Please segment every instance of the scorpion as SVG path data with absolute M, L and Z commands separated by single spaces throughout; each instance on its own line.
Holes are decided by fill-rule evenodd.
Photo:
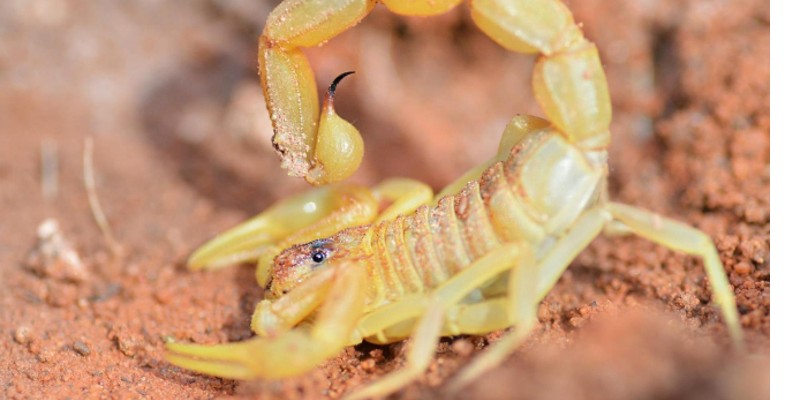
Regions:
M 611 109 L 607 84 L 596 46 L 586 39 L 566 6 L 557 0 L 468 0 L 473 20 L 490 38 L 509 50 L 537 56 L 532 79 L 533 92 L 548 120 L 518 114 L 505 127 L 496 156 L 471 170 L 435 195 L 430 187 L 412 179 L 392 178 L 372 188 L 340 182 L 357 170 L 364 152 L 360 132 L 334 112 L 333 101 L 336 86 L 349 72 L 337 77 L 329 87 L 320 112 L 313 73 L 301 48 L 319 45 L 361 21 L 376 6 L 377 0 L 285 0 L 270 13 L 259 42 L 259 74 L 274 130 L 273 143 L 289 173 L 321 186 L 289 198 L 211 240 L 188 258 L 189 268 L 210 270 L 241 262 L 257 261 L 256 278 L 266 297 L 256 305 L 250 326 L 257 336 L 239 343 L 204 345 L 172 342 L 166 345 L 168 361 L 189 370 L 232 379 L 278 379 L 304 374 L 345 348 L 363 341 L 384 344 L 411 338 L 406 365 L 348 396 L 352 399 L 389 395 L 418 378 L 433 358 L 439 337 L 482 334 L 513 327 L 503 338 L 480 353 L 448 383 L 454 391 L 503 361 L 535 326 L 538 306 L 573 260 L 601 232 L 635 234 L 673 250 L 701 257 L 716 301 L 735 347 L 743 347 L 743 334 L 732 290 L 712 239 L 700 230 L 642 209 L 610 201 L 607 188 Z M 462 0 L 380 0 L 385 7 L 398 14 L 423 16 L 445 13 Z

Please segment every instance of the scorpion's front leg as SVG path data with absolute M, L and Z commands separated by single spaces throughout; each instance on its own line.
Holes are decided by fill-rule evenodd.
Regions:
M 176 365 L 190 370 L 220 377 L 238 379 L 276 379 L 299 375 L 313 369 L 326 359 L 332 357 L 353 341 L 357 321 L 362 315 L 365 299 L 367 282 L 364 268 L 349 264 L 333 266 L 305 282 L 284 297 L 274 303 L 280 326 L 287 329 L 314 311 L 318 311 L 313 324 L 303 328 L 296 328 L 280 333 L 273 337 L 259 337 L 238 343 L 208 346 L 204 345 L 173 343 L 167 344 L 167 360 Z

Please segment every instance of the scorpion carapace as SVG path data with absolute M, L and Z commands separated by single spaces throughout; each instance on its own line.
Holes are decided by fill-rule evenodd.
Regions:
M 340 183 L 317 188 L 283 201 L 207 243 L 190 257 L 189 268 L 211 269 L 240 261 L 257 261 L 257 282 L 266 289 L 266 297 L 257 306 L 250 325 L 258 337 L 243 342 L 211 346 L 173 343 L 167 344 L 169 362 L 195 371 L 236 379 L 276 379 L 303 374 L 352 344 L 365 340 L 381 344 L 412 337 L 405 366 L 349 396 L 355 398 L 386 396 L 422 375 L 433 357 L 439 336 L 482 333 L 514 327 L 503 339 L 483 351 L 448 384 L 453 391 L 493 367 L 520 345 L 536 322 L 537 307 L 578 253 L 604 230 L 639 235 L 671 249 L 702 257 L 714 296 L 736 347 L 742 347 L 743 337 L 734 298 L 714 244 L 706 234 L 687 225 L 638 208 L 608 201 L 606 147 L 609 141 L 610 106 L 606 84 L 596 48 L 584 38 L 566 7 L 556 0 L 474 0 L 469 2 L 475 23 L 497 42 L 514 51 L 539 54 L 533 77 L 533 91 L 551 122 L 531 116 L 515 116 L 504 130 L 496 156 L 473 169 L 434 196 L 429 186 L 409 179 L 389 179 L 373 188 Z M 262 82 L 276 133 L 274 141 L 290 171 L 314 183 L 334 182 L 347 176 L 359 162 L 341 152 L 361 139 L 354 127 L 334 114 L 331 95 L 326 100 L 319 121 L 313 75 L 298 47 L 317 45 L 361 20 L 376 3 L 368 0 L 285 0 L 267 19 L 259 53 Z M 384 0 L 388 9 L 405 14 L 430 15 L 443 12 L 460 2 L 452 0 Z
M 305 244 L 296 245 L 283 251 L 274 258 L 271 271 L 268 278 L 266 297 L 270 299 L 276 299 L 285 294 L 294 287 L 305 280 L 308 275 L 330 264 L 335 264 L 345 260 L 358 260 L 366 257 L 361 245 L 367 228 L 363 226 L 346 229 L 328 238 L 318 239 Z

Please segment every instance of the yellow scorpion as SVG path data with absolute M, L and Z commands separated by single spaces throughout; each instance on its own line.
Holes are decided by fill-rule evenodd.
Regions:
M 702 257 L 712 290 L 735 346 L 743 346 L 743 335 L 732 291 L 712 240 L 700 230 L 641 209 L 607 200 L 607 151 L 611 114 L 609 93 L 596 46 L 584 37 L 567 7 L 557 0 L 468 0 L 474 22 L 494 41 L 513 51 L 538 55 L 531 86 L 549 121 L 531 116 L 515 116 L 505 129 L 496 155 L 435 195 L 427 185 L 408 179 L 390 179 L 373 188 L 337 183 L 356 171 L 364 151 L 359 131 L 335 114 L 332 95 L 341 76 L 330 87 L 320 115 L 313 74 L 300 48 L 319 45 L 362 20 L 376 4 L 375 0 L 286 0 L 269 15 L 260 41 L 259 62 L 262 85 L 275 132 L 273 143 L 282 155 L 284 168 L 314 184 L 333 183 L 287 199 L 211 241 L 190 256 L 189 267 L 211 269 L 243 261 L 257 261 L 257 283 L 267 290 L 252 318 L 252 329 L 258 336 L 240 343 L 212 345 L 168 343 L 167 359 L 174 364 L 198 372 L 234 379 L 277 379 L 304 374 L 350 345 L 365 341 L 381 344 L 411 338 L 406 365 L 351 395 L 350 399 L 389 395 L 421 375 L 432 359 L 439 336 L 476 335 L 513 327 L 509 334 L 480 354 L 450 382 L 451 389 L 458 388 L 499 363 L 521 343 L 536 322 L 537 307 L 578 253 L 604 230 L 636 234 L 674 250 Z M 380 0 L 392 12 L 408 15 L 436 15 L 455 7 L 461 0 Z

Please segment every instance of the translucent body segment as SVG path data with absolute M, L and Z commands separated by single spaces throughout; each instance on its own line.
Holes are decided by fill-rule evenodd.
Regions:
M 521 53 L 536 53 L 551 54 L 560 48 L 580 37 L 580 31 L 575 25 L 569 9 L 559 1 L 555 0 L 472 0 L 470 8 L 473 20 L 481 30 L 498 43 L 509 50 Z
M 385 245 L 389 255 L 395 262 L 395 267 L 400 278 L 407 292 L 412 293 L 418 293 L 424 291 L 424 286 L 422 281 L 416 270 L 404 240 L 404 218 L 398 218 L 394 220 L 385 222 L 388 226 L 386 230 Z
M 491 224 L 481 196 L 479 187 L 476 182 L 472 181 L 467 184 L 464 190 L 455 196 L 454 210 L 460 224 L 460 231 L 462 239 L 466 245 L 466 250 L 471 260 L 475 260 L 486 254 L 500 245 L 500 242 L 494 232 Z
M 464 0 L 380 0 L 391 12 L 398 14 L 412 16 L 429 16 L 444 13 L 448 11 Z
M 286 51 L 274 48 L 265 48 L 263 41 L 259 59 L 259 69 L 262 86 L 275 133 L 272 139 L 273 145 L 282 155 L 282 167 L 287 170 L 291 176 L 306 176 L 311 166 L 309 158 L 315 147 L 319 108 L 317 91 L 313 72 L 306 57 L 299 49 Z
M 539 243 L 546 235 L 544 229 L 527 215 L 524 210 L 523 205 L 516 196 L 505 178 L 502 164 L 495 164 L 484 173 L 480 183 L 481 195 L 486 206 L 492 226 L 501 239 L 507 242 L 521 240 L 531 243 Z
M 440 200 L 435 207 L 430 208 L 429 222 L 434 244 L 440 263 L 445 266 L 450 275 L 454 275 L 470 263 L 470 259 L 464 245 L 459 228 L 460 223 L 457 218 L 454 210 L 455 204 L 453 196 L 449 196 Z
M 535 65 L 532 82 L 534 94 L 549 120 L 574 143 L 586 148 L 604 148 L 610 143 L 611 102 L 605 75 L 600 60 L 597 48 L 588 41 L 565 52 L 558 53 L 540 60 Z
M 412 261 L 417 273 L 421 278 L 426 288 L 430 288 L 437 287 L 440 283 L 445 281 L 449 276 L 446 270 L 439 261 L 434 247 L 433 240 L 429 226 L 429 206 L 422 206 L 413 214 L 407 217 L 404 225 L 406 229 L 404 237 L 408 250 L 412 257 Z
M 558 235 L 571 225 L 585 209 L 589 207 L 604 171 L 593 167 L 578 149 L 573 146 L 553 129 L 548 135 L 527 137 L 506 162 L 506 178 L 517 196 L 524 204 L 524 209 L 531 219 L 541 224 L 545 232 Z
M 376 0 L 284 0 L 270 14 L 266 22 L 262 37 L 272 45 L 276 45 L 288 49 L 296 47 L 309 47 L 321 44 L 360 22 L 372 9 L 376 5 Z
M 375 252 L 379 261 L 376 267 L 380 267 L 386 287 L 387 299 L 391 301 L 405 294 L 405 288 L 398 273 L 398 266 L 388 249 L 386 244 L 387 230 L 389 224 L 388 223 L 378 224 L 375 230 L 376 234 L 373 241 Z
M 380 268 L 377 267 L 378 257 L 374 252 L 375 246 L 374 242 L 375 234 L 375 224 L 369 230 L 365 239 L 365 241 L 370 248 L 369 253 L 371 253 L 369 260 L 365 261 L 364 265 L 367 272 L 367 277 L 368 283 L 367 288 L 368 292 L 367 296 L 370 302 L 370 305 L 380 304 L 385 303 L 387 297 L 385 279 Z
M 543 118 L 527 115 L 518 115 L 513 117 L 506 126 L 502 135 L 497 154 L 499 160 L 505 160 L 508 156 L 512 148 L 528 135 L 534 135 L 544 131 L 552 124 Z

